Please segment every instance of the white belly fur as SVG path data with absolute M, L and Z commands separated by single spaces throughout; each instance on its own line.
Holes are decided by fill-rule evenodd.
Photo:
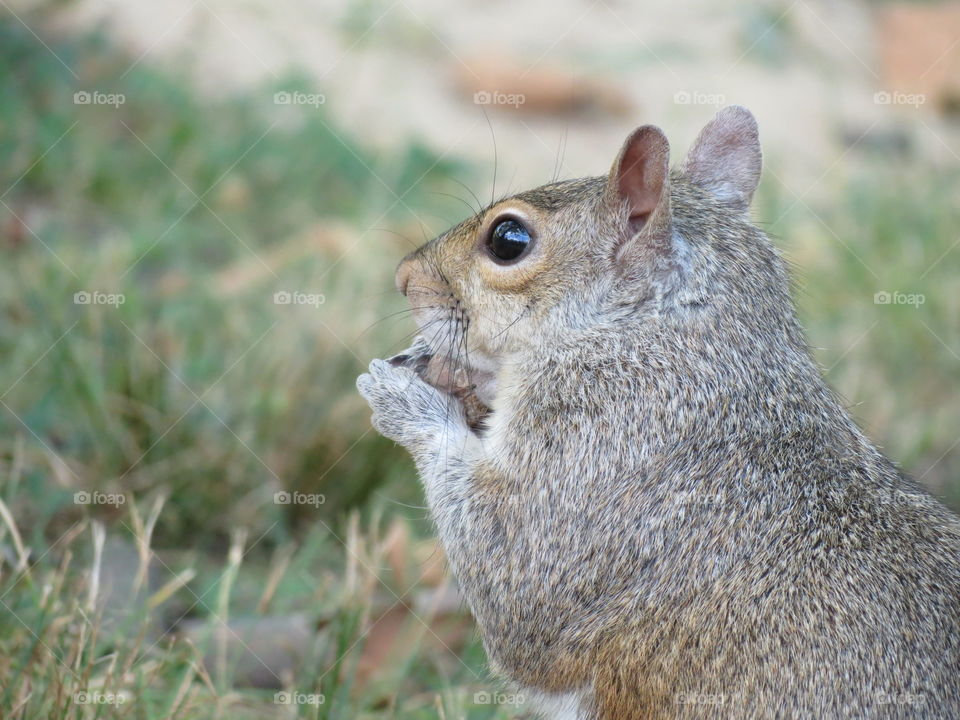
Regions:
M 558 694 L 548 694 L 537 692 L 525 692 L 532 700 L 531 705 L 539 714 L 542 720 L 592 720 L 592 714 L 583 709 L 585 694 L 582 690 Z

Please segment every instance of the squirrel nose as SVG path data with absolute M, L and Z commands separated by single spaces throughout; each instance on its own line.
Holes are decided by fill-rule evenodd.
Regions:
M 413 268 L 409 258 L 405 258 L 398 266 L 395 276 L 395 281 L 397 289 L 402 295 L 406 296 L 410 279 L 413 273 Z

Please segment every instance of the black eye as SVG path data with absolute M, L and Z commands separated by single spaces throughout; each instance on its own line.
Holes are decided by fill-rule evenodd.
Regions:
M 502 261 L 511 261 L 517 259 L 524 251 L 531 242 L 530 233 L 521 223 L 513 219 L 507 219 L 495 224 L 487 240 L 487 246 L 491 254 L 496 258 Z

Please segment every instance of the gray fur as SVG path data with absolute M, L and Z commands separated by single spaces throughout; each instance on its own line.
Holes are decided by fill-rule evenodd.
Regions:
M 497 370 L 488 431 L 476 434 L 467 427 L 458 404 L 407 370 L 376 360 L 357 385 L 374 409 L 374 427 L 412 452 L 442 543 L 479 626 L 492 666 L 509 680 L 547 697 L 579 692 L 582 718 L 960 718 L 960 519 L 897 470 L 862 433 L 820 375 L 793 310 L 784 261 L 738 205 L 757 183 L 751 162 L 711 167 L 711 184 L 685 174 L 706 161 L 701 147 L 695 163 L 671 174 L 663 197 L 671 221 L 658 238 L 631 234 L 606 176 L 555 184 L 506 199 L 404 259 L 407 293 L 422 329 L 428 345 L 459 365 Z M 536 273 L 503 291 L 494 289 L 476 238 L 487 216 L 515 204 L 538 222 Z M 614 259 L 625 238 L 639 248 L 626 271 Z M 759 148 L 731 148 L 738 157 L 759 157 Z M 454 321 L 454 302 L 467 321 Z

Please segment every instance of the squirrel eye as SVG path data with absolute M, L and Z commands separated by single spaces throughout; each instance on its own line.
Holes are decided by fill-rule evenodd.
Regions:
M 487 248 L 494 257 L 502 261 L 514 261 L 521 255 L 531 242 L 530 233 L 521 223 L 514 219 L 505 219 L 494 226 L 487 239 Z

